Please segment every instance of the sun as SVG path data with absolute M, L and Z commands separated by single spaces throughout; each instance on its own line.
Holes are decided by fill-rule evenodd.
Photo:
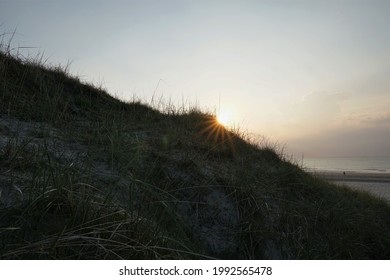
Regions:
M 232 114 L 228 111 L 221 111 L 221 112 L 217 114 L 216 119 L 218 123 L 224 126 L 229 126 L 231 124 L 232 120 Z
M 221 149 L 225 151 L 229 150 L 233 154 L 235 154 L 235 149 L 234 144 L 235 134 L 230 131 L 234 129 L 233 116 L 231 111 L 225 110 L 221 111 L 215 115 L 206 115 L 204 121 L 200 122 L 199 125 L 201 128 L 198 133 L 203 136 L 204 134 L 206 137 L 206 141 L 214 140 L 208 143 L 213 143 L 217 145 L 211 148 L 215 153 L 214 149 Z

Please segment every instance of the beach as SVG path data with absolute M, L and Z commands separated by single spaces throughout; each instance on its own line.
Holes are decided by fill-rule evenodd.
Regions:
M 316 171 L 311 173 L 317 176 L 325 179 L 335 183 L 339 185 L 343 185 L 356 190 L 361 190 L 366 191 L 379 197 L 386 199 L 390 204 L 390 173 L 380 173 L 374 172 L 370 173 L 349 171 L 349 172 L 336 171 Z

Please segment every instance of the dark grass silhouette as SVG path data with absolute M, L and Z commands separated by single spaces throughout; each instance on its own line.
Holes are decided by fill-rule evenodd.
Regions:
M 388 259 L 390 255 L 390 208 L 386 202 L 368 194 L 336 186 L 306 173 L 269 146 L 262 147 L 249 141 L 242 132 L 229 130 L 218 124 L 214 115 L 202 112 L 199 108 L 175 108 L 171 103 L 159 111 L 138 101 L 124 102 L 109 95 L 104 89 L 82 83 L 67 73 L 67 67 L 45 66 L 41 58 L 29 59 L 13 54 L 8 46 L 1 45 L 0 59 L 0 259 L 205 259 L 209 258 L 264 259 Z

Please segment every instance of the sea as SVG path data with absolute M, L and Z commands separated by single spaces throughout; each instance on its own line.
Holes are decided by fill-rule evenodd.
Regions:
M 326 171 L 347 172 L 378 173 L 390 173 L 390 157 L 313 157 L 309 158 L 304 158 L 300 160 L 300 163 L 305 170 L 314 172 L 317 171 Z

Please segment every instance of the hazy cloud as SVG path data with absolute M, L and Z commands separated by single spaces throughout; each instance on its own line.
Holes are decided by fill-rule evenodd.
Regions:
M 362 123 L 365 124 L 375 126 L 385 126 L 386 129 L 386 126 L 389 130 L 390 128 L 390 116 L 388 113 L 386 116 L 382 116 L 374 117 L 370 116 L 363 120 Z M 390 139 L 389 140 L 390 142 Z
M 290 153 L 299 156 L 303 151 L 306 156 L 371 156 L 390 156 L 390 130 L 389 126 L 375 126 L 377 127 L 351 128 L 347 127 L 334 129 L 325 133 L 318 134 L 307 137 L 294 139 L 287 143 L 287 147 Z
M 285 112 L 289 122 L 283 125 L 284 131 L 284 138 L 287 150 L 291 153 L 298 156 L 303 152 L 309 156 L 330 156 L 373 155 L 377 156 L 386 155 L 390 155 L 390 117 L 389 106 L 390 100 L 385 95 L 373 98 L 349 93 L 339 93 L 335 94 L 321 93 L 313 93 L 304 97 L 302 101 L 290 106 Z
M 329 129 L 342 114 L 342 109 L 341 102 L 350 98 L 351 95 L 347 93 L 340 93 L 332 94 L 321 92 L 315 92 L 307 95 L 299 102 L 289 105 L 285 105 L 281 108 L 285 121 L 284 126 L 288 127 L 288 133 L 290 136 L 295 135 L 309 135 L 318 131 L 322 131 L 325 129 Z

